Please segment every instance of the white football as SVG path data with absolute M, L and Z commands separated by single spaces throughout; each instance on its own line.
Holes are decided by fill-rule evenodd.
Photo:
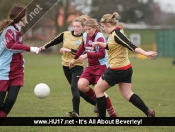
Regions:
M 40 83 L 36 85 L 34 89 L 34 93 L 37 97 L 42 99 L 47 97 L 50 93 L 50 89 L 48 85 L 43 83 Z

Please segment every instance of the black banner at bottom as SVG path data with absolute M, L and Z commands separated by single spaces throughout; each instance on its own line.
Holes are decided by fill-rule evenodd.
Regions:
M 152 118 L 144 117 L 122 117 L 112 118 L 108 117 L 104 118 L 90 117 L 78 117 L 74 118 L 70 117 L 11 117 L 1 118 L 0 116 L 0 126 L 175 126 L 175 117 L 150 117 Z

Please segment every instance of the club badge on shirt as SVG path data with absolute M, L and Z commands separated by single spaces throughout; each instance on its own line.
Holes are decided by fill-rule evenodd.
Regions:
M 80 43 L 79 39 L 78 41 L 77 39 L 75 42 L 76 45 L 79 45 Z
M 90 45 L 92 45 L 92 40 L 89 40 L 88 43 Z
M 112 37 L 110 36 L 107 41 L 112 41 Z

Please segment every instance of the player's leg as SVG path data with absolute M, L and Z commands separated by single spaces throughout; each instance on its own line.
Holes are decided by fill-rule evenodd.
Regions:
M 80 104 L 80 100 L 79 102 L 77 97 L 78 95 L 79 92 L 79 94 L 80 96 L 84 98 L 84 100 L 92 104 L 93 105 L 97 104 L 96 103 L 96 101 L 95 101 L 88 96 L 86 94 L 79 90 L 77 86 L 78 80 L 79 82 L 79 77 L 80 77 L 83 71 L 83 67 L 78 67 L 77 69 L 72 72 L 72 75 L 71 88 L 73 96 L 73 101 L 74 107 L 75 109 L 73 110 L 77 111 L 78 115 L 79 113 L 79 106 L 78 101 Z M 78 91 L 77 93 L 77 88 L 78 90 Z M 87 84 L 88 86 L 88 83 Z
M 97 108 L 98 106 L 99 117 L 106 117 L 106 108 L 107 104 L 105 94 L 104 96 L 105 91 L 107 91 L 110 87 L 110 85 L 104 80 L 103 80 L 100 78 L 97 83 L 94 89 L 97 99 Z
M 124 71 L 126 76 L 123 80 L 123 81 L 118 84 L 119 88 L 120 91 L 123 97 L 129 101 L 135 106 L 145 113 L 148 116 L 154 117 L 155 115 L 155 114 L 154 110 L 150 110 L 145 104 L 141 98 L 136 94 L 132 92 L 131 87 L 132 87 L 131 83 L 132 73 L 132 67 L 128 69 L 129 70 Z
M 84 93 L 79 90 L 77 85 L 79 78 L 81 75 L 83 71 L 83 67 L 79 66 L 76 66 L 71 69 L 68 68 L 70 67 L 63 66 L 63 70 L 66 77 L 68 81 L 71 86 L 71 90 L 73 98 L 72 99 L 73 111 L 68 113 L 75 113 L 79 114 L 79 109 L 80 99 L 78 95 L 78 93 L 79 91 L 79 94 L 82 98 L 88 102 L 93 105 L 95 105 L 96 102 L 89 97 Z M 77 90 L 78 88 L 78 91 Z
M 7 92 L 1 92 L 0 90 L 0 117 L 6 117 L 8 115 L 6 113 L 1 110 L 3 106 L 4 101 L 6 93 Z
M 81 91 L 79 89 L 80 96 L 87 102 L 93 105 L 94 107 L 96 105 L 96 101 L 91 98 Z
M 71 70 L 71 88 L 72 96 L 73 96 L 72 100 L 73 110 L 75 114 L 76 112 L 78 116 L 79 115 L 79 111 L 80 99 L 80 95 L 79 90 L 77 86 L 77 83 L 81 74 L 83 70 L 83 67 L 79 66 L 75 66 L 77 67 L 73 67 Z
M 78 87 L 80 90 L 81 91 L 91 98 L 95 101 L 96 101 L 96 97 L 95 93 L 92 88 L 89 87 L 89 80 L 88 80 L 85 78 L 80 78 L 78 82 Z
M 115 73 L 112 69 L 111 71 L 109 67 L 103 74 L 98 81 L 96 85 L 94 91 L 95 89 L 95 93 L 97 97 L 97 104 L 99 112 L 99 116 L 101 117 L 105 117 L 106 115 L 106 109 L 105 109 L 107 105 L 107 102 L 104 94 L 106 90 L 107 91 L 111 86 L 114 86 L 117 82 L 118 81 L 119 81 L 117 77 L 119 76 L 114 76 L 118 73 Z
M 4 113 L 8 114 L 12 108 L 14 104 L 16 101 L 18 94 L 19 91 L 21 86 L 10 86 L 8 90 L 8 93 L 3 105 L 1 109 Z
M 72 74 L 71 69 L 68 68 L 70 67 L 67 67 L 63 66 L 64 73 L 70 85 L 71 85 L 72 79 Z M 93 105 L 97 104 L 96 103 L 96 101 L 95 101 L 88 96 L 86 94 L 79 90 L 80 96 L 87 102 Z M 80 70 L 79 75 L 77 73 L 77 77 L 78 76 L 80 77 L 83 71 L 83 67 L 81 67 L 81 72 Z M 78 84 L 78 81 L 77 82 Z
M 92 78 L 93 80 L 93 76 L 91 74 L 91 69 L 88 67 L 86 67 L 82 74 L 81 75 L 81 76 L 78 82 L 78 87 L 80 91 L 81 91 L 91 98 L 95 101 L 96 101 L 96 98 L 95 93 L 92 88 L 89 87 L 89 83 L 90 85 Z
M 146 114 L 146 116 L 153 116 L 153 117 L 155 116 L 155 112 L 154 111 L 149 109 L 145 104 L 141 98 L 136 94 L 132 92 L 131 88 L 131 84 L 127 83 L 119 83 L 119 89 L 123 97 L 132 103 L 132 104 L 138 108 Z
M 72 102 L 73 102 L 73 106 L 74 110 L 78 113 L 76 114 L 79 114 L 79 109 L 80 99 L 80 95 L 79 90 L 77 86 L 77 84 L 79 80 L 79 78 L 82 72 L 83 72 L 83 68 L 79 67 L 77 67 L 77 69 L 73 71 L 72 70 L 72 74 L 71 89 L 73 97 Z
M 84 93 L 93 100 L 93 104 L 95 107 L 94 108 L 94 112 L 97 113 L 97 118 L 98 116 L 98 111 L 96 105 L 96 97 L 95 93 L 93 89 L 89 87 L 90 81 L 91 79 L 92 81 L 92 76 L 86 76 L 89 74 L 83 74 L 83 77 L 87 77 L 85 78 L 80 78 L 80 80 L 78 82 L 78 87 L 80 90 L 81 91 Z
M 71 85 L 71 80 L 72 82 L 71 78 L 72 79 L 71 69 L 68 68 L 70 67 L 64 66 L 63 67 L 64 74 L 69 84 Z
M 79 91 L 77 86 L 78 78 L 76 75 L 78 73 L 80 72 L 78 71 L 82 71 L 83 67 L 79 66 L 76 66 L 71 69 L 67 66 L 63 66 L 63 70 L 66 78 L 70 85 L 72 96 L 72 105 L 73 109 L 70 113 L 69 111 L 69 116 L 78 117 L 79 111 L 80 98 Z
M 106 98 L 106 110 L 107 110 L 110 117 L 117 117 L 117 115 L 112 105 L 112 103 L 109 97 L 106 93 L 106 91 L 104 94 Z
M 6 117 L 7 115 L 8 114 L 3 111 L 2 112 L 3 105 L 4 107 L 4 102 L 7 90 L 8 90 L 9 85 L 10 81 L 8 80 L 0 80 L 0 117 Z
M 110 117 L 117 117 L 117 115 L 112 105 L 112 103 L 109 97 L 106 92 L 104 94 L 106 98 L 106 109 Z M 95 83 L 96 85 L 98 81 L 102 73 L 98 75 L 94 75 L 95 79 Z

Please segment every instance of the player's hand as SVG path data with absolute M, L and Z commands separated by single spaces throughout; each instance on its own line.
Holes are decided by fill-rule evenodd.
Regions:
M 62 47 L 60 50 L 60 53 L 67 52 L 71 52 L 71 50 L 67 48 Z
M 98 46 L 98 42 L 92 42 L 92 47 L 94 47 Z
M 74 64 L 76 60 L 74 59 L 69 62 L 69 67 L 70 69 L 74 67 Z
M 45 50 L 45 47 L 43 46 L 41 47 L 39 47 L 39 51 L 38 54 L 43 50 Z
M 30 47 L 30 52 L 32 52 L 38 54 L 40 49 L 37 47 Z
M 81 63 L 83 63 L 83 61 L 86 57 L 87 59 L 87 54 L 84 54 L 78 57 L 80 58 L 76 59 Z
M 149 51 L 145 53 L 145 57 L 146 56 L 149 58 L 155 58 L 153 57 L 157 56 L 157 52 L 153 51 Z
M 101 42 L 92 42 L 92 47 L 96 47 L 96 46 L 104 48 L 107 46 L 107 43 Z

